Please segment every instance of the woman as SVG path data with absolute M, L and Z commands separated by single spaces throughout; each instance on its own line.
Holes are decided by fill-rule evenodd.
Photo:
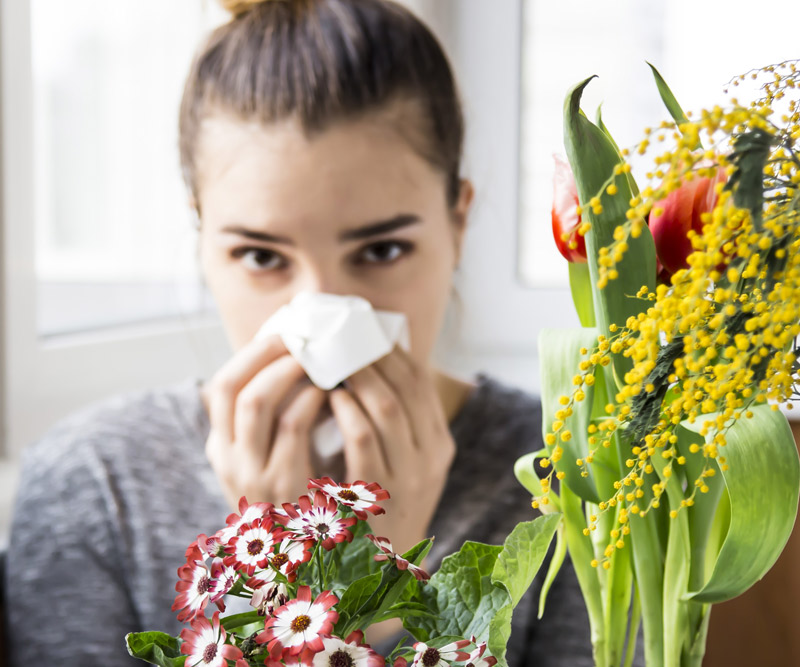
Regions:
M 199 532 L 211 532 L 243 494 L 251 501 L 284 501 L 302 494 L 313 469 L 309 433 L 323 411 L 331 410 L 344 436 L 344 478 L 377 481 L 393 495 L 387 514 L 374 522 L 375 532 L 389 536 L 401 551 L 429 534 L 437 537 L 427 565 L 432 569 L 467 538 L 499 544 L 518 521 L 533 518 L 528 496 L 512 477 L 514 459 L 541 446 L 539 402 L 482 375 L 467 383 L 432 369 L 430 358 L 452 287 L 474 189 L 460 174 L 463 117 L 449 65 L 436 39 L 407 9 L 386 0 L 226 0 L 232 20 L 214 32 L 198 54 L 187 81 L 180 113 L 180 151 L 184 175 L 200 222 L 200 262 L 235 353 L 209 382 L 190 380 L 173 387 L 111 399 L 63 421 L 27 452 L 11 544 L 8 573 L 12 665 L 34 664 L 44 659 L 84 665 L 127 664 L 123 634 L 144 629 L 180 631 L 170 607 L 185 547 Z M 410 321 L 410 354 L 399 349 L 349 378 L 347 387 L 324 392 L 303 381 L 303 371 L 277 337 L 252 340 L 263 321 L 301 290 L 362 296 L 377 309 L 404 312 Z M 551 591 L 543 620 L 535 618 L 541 576 L 517 609 L 508 658 L 510 666 L 592 665 L 587 617 L 572 569 L 566 565 Z

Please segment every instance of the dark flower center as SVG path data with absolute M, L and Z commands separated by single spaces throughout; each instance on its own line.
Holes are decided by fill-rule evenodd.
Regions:
M 211 663 L 217 655 L 218 647 L 217 643 L 212 643 L 207 645 L 203 653 L 203 662 L 207 663 Z
M 256 539 L 249 542 L 247 547 L 247 551 L 249 555 L 254 556 L 258 555 L 263 551 L 264 545 L 263 541 L 259 539 Z
M 340 649 L 330 655 L 329 660 L 329 667 L 354 667 L 355 663 L 353 659 L 349 653 Z
M 316 525 L 316 530 L 318 533 L 323 535 L 329 532 L 330 528 L 328 524 L 324 523 L 320 523 Z
M 278 553 L 273 556 L 272 562 L 275 567 L 279 568 L 288 562 L 289 559 L 287 554 L 283 553 Z
M 426 667 L 434 667 L 438 664 L 440 659 L 440 655 L 439 651 L 435 648 L 430 647 L 426 650 L 423 655 L 421 660 L 421 664 Z
M 292 621 L 290 627 L 293 632 L 298 633 L 303 632 L 310 626 L 311 620 L 309 616 L 305 615 L 299 615 Z
M 355 502 L 359 500 L 359 496 L 353 491 L 349 489 L 339 491 L 339 497 L 343 500 L 351 502 Z
M 201 594 L 206 594 L 212 589 L 213 585 L 213 580 L 209 576 L 205 575 L 197 582 L 197 591 Z

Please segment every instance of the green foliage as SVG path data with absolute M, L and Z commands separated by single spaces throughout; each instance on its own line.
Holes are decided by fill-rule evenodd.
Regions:
M 134 657 L 162 667 L 183 667 L 186 657 L 180 653 L 181 640 L 161 632 L 150 631 L 152 632 L 129 633 L 125 638 L 126 646 L 129 654 Z
M 710 576 L 701 589 L 689 592 L 685 598 L 699 602 L 721 602 L 738 596 L 759 580 L 773 565 L 790 537 L 797 512 L 800 489 L 800 462 L 791 429 L 784 415 L 765 404 L 752 408 L 753 418 L 737 420 L 726 434 L 727 443 L 722 451 L 729 467 L 723 473 L 730 506 L 730 519 L 726 536 Z M 696 432 L 702 424 L 700 420 L 695 425 L 683 424 Z

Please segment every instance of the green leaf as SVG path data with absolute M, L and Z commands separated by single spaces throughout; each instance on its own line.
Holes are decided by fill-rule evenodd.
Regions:
M 363 536 L 373 532 L 366 521 L 359 521 L 350 529 L 354 536 L 351 542 L 343 542 L 337 545 L 330 553 L 330 564 L 328 568 L 333 575 L 327 583 L 329 589 L 339 596 L 355 581 L 375 572 L 380 572 L 381 564 L 374 561 L 374 556 L 377 552 L 376 546 Z
M 689 122 L 688 118 L 664 79 L 658 71 L 652 64 L 648 62 L 648 66 L 650 67 L 656 82 L 657 87 L 662 100 L 673 119 L 678 126 Z M 691 151 L 702 147 L 698 139 L 696 143 L 690 147 Z
M 151 632 L 130 633 L 126 635 L 125 639 L 128 652 L 131 656 L 161 667 L 182 667 L 186 657 L 180 653 L 181 642 L 180 638 L 173 637 L 162 632 L 150 631 Z
M 719 451 L 726 459 L 728 470 L 723 472 L 730 504 L 730 526 L 710 578 L 700 590 L 688 594 L 686 599 L 711 603 L 724 601 L 740 595 L 760 579 L 773 565 L 790 537 L 797 513 L 800 490 L 800 461 L 791 429 L 784 415 L 765 404 L 751 408 L 754 417 L 738 419 L 726 434 L 727 445 Z M 699 420 L 694 424 L 684 423 L 685 428 L 698 432 L 703 421 Z
M 569 281 L 572 297 L 580 322 L 583 327 L 595 327 L 595 319 L 593 303 L 592 286 L 588 264 L 584 262 L 568 262 Z
M 536 459 L 542 458 L 548 455 L 547 449 L 541 449 L 536 452 L 532 452 L 524 455 L 517 460 L 514 465 L 514 473 L 517 479 L 524 488 L 535 497 L 539 497 L 543 495 L 543 489 L 541 481 L 535 471 L 534 463 Z M 555 511 L 560 511 L 560 502 L 557 495 L 551 489 L 550 496 L 550 501 Z
M 427 585 L 419 587 L 421 600 L 430 608 L 440 611 L 436 619 L 410 617 L 404 620 L 407 630 L 412 631 L 408 624 L 414 623 L 433 637 L 446 634 L 468 637 L 472 634 L 485 634 L 493 616 L 508 602 L 508 593 L 491 582 L 492 570 L 503 547 L 467 541 L 458 552 L 446 557 L 438 571 L 432 576 Z
M 602 105 L 599 105 L 596 114 L 596 124 L 605 134 L 616 150 L 622 160 L 622 155 L 620 150 L 609 130 L 605 125 L 602 118 Z M 632 175 L 632 172 L 626 172 L 627 181 L 633 195 L 635 196 L 639 194 L 639 189 Z
M 552 557 L 549 564 L 547 573 L 540 592 L 538 612 L 538 618 L 541 619 L 544 614 L 547 595 L 565 559 L 567 551 L 567 546 L 563 524 L 559 524 L 556 534 L 556 546 Z
M 604 131 L 587 119 L 580 109 L 580 102 L 583 90 L 594 77 L 590 77 L 574 87 L 567 95 L 564 106 L 564 140 L 567 155 L 576 180 L 579 197 L 586 221 L 592 225 L 586 236 L 587 256 L 593 291 L 594 311 L 598 329 L 602 333 L 607 333 L 611 324 L 624 325 L 629 317 L 638 315 L 646 306 L 634 296 L 644 284 L 651 290 L 655 290 L 656 274 L 656 254 L 652 236 L 645 225 L 640 238 L 630 238 L 628 250 L 618 266 L 619 278 L 612 281 L 602 290 L 597 287 L 599 276 L 598 256 L 600 248 L 612 245 L 614 229 L 626 220 L 625 216 L 632 193 L 625 173 L 614 176 L 614 167 L 623 160 Z M 619 354 L 614 356 L 612 365 L 606 369 L 608 378 L 623 377 L 631 365 L 631 360 Z M 587 204 L 595 196 L 599 197 L 604 211 L 596 216 Z M 616 195 L 608 195 L 604 190 L 610 181 L 619 189 Z
M 561 514 L 548 514 L 530 521 L 518 524 L 507 538 L 494 566 L 491 577 L 492 583 L 507 591 L 510 600 L 493 618 L 489 629 L 488 646 L 490 653 L 499 660 L 505 660 L 506 645 L 510 636 L 512 611 L 529 588 L 540 568 L 556 530 L 561 522 Z
M 586 519 L 581 504 L 580 498 L 567 487 L 563 487 L 562 492 L 562 505 L 564 513 L 564 522 L 566 539 L 572 563 L 583 595 L 590 621 L 591 638 L 593 647 L 602 654 L 604 652 L 603 615 L 602 594 L 597 569 L 591 566 L 591 562 L 594 558 L 594 552 L 591 538 L 582 532 L 586 526 Z
M 353 582 L 345 591 L 341 597 L 336 607 L 341 616 L 345 614 L 349 618 L 356 614 L 374 594 L 382 580 L 382 573 L 376 572 Z M 386 567 L 395 568 L 394 563 L 387 563 Z
M 596 329 L 586 328 L 544 329 L 539 335 L 539 348 L 543 434 L 547 434 L 555 414 L 561 407 L 559 400 L 562 395 L 570 395 L 574 389 L 573 380 L 581 359 L 580 350 L 583 346 L 589 349 L 595 346 L 598 333 Z M 576 464 L 577 458 L 585 458 L 589 451 L 587 428 L 591 420 L 594 392 L 593 387 L 587 387 L 585 400 L 574 403 L 572 415 L 564 420 L 565 428 L 572 432 L 572 440 L 559 443 L 564 451 L 563 458 L 554 464 L 557 471 L 566 474 L 562 484 L 566 484 L 581 497 L 591 502 L 601 502 L 592 473 L 587 477 L 582 477 L 581 470 Z
M 264 618 L 256 611 L 252 611 L 228 616 L 221 619 L 221 626 L 227 631 L 234 630 L 255 622 L 261 621 L 263 624 Z

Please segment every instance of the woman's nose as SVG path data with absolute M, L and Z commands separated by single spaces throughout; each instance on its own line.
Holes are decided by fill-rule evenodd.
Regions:
M 352 288 L 345 276 L 338 275 L 336 271 L 315 269 L 317 270 L 307 270 L 302 279 L 298 283 L 295 292 L 305 291 L 339 295 L 345 296 L 353 293 Z

